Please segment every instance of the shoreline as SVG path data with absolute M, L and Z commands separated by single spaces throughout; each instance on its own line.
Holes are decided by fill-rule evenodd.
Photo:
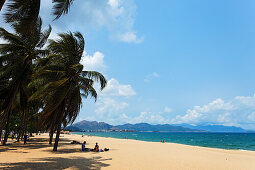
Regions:
M 195 146 L 204 148 L 221 149 L 225 150 L 242 151 L 248 151 L 255 152 L 255 150 L 250 149 L 249 151 L 249 149 L 237 148 L 227 148 L 221 147 L 223 148 L 218 147 L 208 146 L 202 146 L 194 144 L 183 143 L 171 142 L 166 141 L 165 143 L 178 144 L 190 146 Z M 156 143 L 162 143 L 159 141 L 154 141 L 138 139 L 133 139 L 132 137 L 127 139 L 137 141 L 151 142 Z M 105 138 L 120 139 L 124 139 L 124 137 L 117 137 L 105 136 L 101 136 L 93 135 L 93 136 Z M 75 132 L 70 132 L 70 134 L 79 135 L 83 135 L 81 134 L 76 134 L 78 133 L 82 133 L 86 135 L 87 136 L 90 132 Z M 92 133 L 92 134 L 99 133 L 109 133 L 107 132 L 91 132 Z M 218 133 L 221 134 L 229 134 L 226 132 L 222 133 Z M 246 134 L 244 133 L 232 133 L 235 134 Z M 122 133 L 120 132 L 110 132 L 113 133 Z M 218 134 L 217 132 L 215 133 L 214 132 L 211 134 Z M 129 133 L 134 133 L 132 132 L 126 132 Z M 150 133 L 154 133 L 152 132 L 147 132 Z M 179 133 L 178 131 L 177 133 Z M 189 131 L 188 133 L 190 133 Z M 192 131 L 191 133 L 193 133 Z M 210 131 L 209 133 L 211 133 Z
M 255 152 L 251 151 L 229 150 L 187 145 L 182 144 L 170 143 L 151 142 L 129 139 L 119 139 L 108 137 L 99 137 L 95 136 L 89 137 L 87 135 L 83 137 L 77 134 L 61 134 L 58 152 L 52 152 L 52 147 L 54 146 L 48 144 L 48 134 L 42 134 L 32 138 L 32 142 L 30 140 L 26 146 L 20 143 L 15 143 L 8 146 L 0 146 L 0 169 L 39 169 L 62 169 L 143 169 L 176 169 L 203 170 L 234 169 L 241 170 L 245 169 L 249 170 L 255 169 Z M 80 142 L 87 141 L 86 148 L 93 148 L 96 142 L 98 142 L 101 149 L 105 147 L 111 149 L 106 152 L 81 152 L 81 145 L 71 144 L 70 143 L 73 139 Z

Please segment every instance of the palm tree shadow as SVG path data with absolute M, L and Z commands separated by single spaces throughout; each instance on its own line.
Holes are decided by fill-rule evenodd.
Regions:
M 2 168 L 8 170 L 12 170 L 29 169 L 42 170 L 47 169 L 45 170 L 62 169 L 70 168 L 73 169 L 94 169 L 98 170 L 102 167 L 106 167 L 110 165 L 111 164 L 103 163 L 103 161 L 112 160 L 110 159 L 102 159 L 102 157 L 98 157 L 88 158 L 81 157 L 63 158 L 57 158 L 49 157 L 51 158 L 35 159 L 31 160 L 31 162 L 27 162 L 9 163 L 0 163 L 0 168 Z
M 34 139 L 30 139 L 27 143 L 28 144 L 23 144 L 21 140 L 21 143 L 13 143 L 6 146 L 0 146 L 0 152 L 4 152 L 14 150 L 16 150 L 20 148 L 25 148 L 30 150 L 33 149 L 47 148 L 52 146 L 53 148 L 53 145 L 48 144 L 48 139 L 44 138 L 32 138 Z M 61 139 L 60 142 L 59 146 L 70 145 L 70 140 L 65 139 Z

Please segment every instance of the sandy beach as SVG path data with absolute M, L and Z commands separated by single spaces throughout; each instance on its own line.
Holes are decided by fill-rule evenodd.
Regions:
M 31 138 L 31 139 L 26 146 L 21 143 L 12 143 L 8 146 L 0 146 L 0 169 L 75 169 L 140 169 L 138 170 L 146 169 L 161 170 L 165 169 L 180 170 L 208 170 L 212 169 L 217 170 L 223 169 L 230 170 L 255 170 L 255 152 L 251 151 L 244 151 L 217 149 L 170 143 L 150 142 L 139 141 L 127 139 L 118 139 L 98 137 L 92 137 L 69 134 L 61 135 L 61 141 L 57 152 L 52 152 L 52 147 L 48 143 L 48 134 L 42 134 Z M 106 152 L 81 152 L 81 144 L 70 144 L 71 140 L 76 140 L 80 142 L 87 141 L 86 148 L 93 148 L 97 141 L 99 144 L 100 148 L 110 148 L 110 151 Z

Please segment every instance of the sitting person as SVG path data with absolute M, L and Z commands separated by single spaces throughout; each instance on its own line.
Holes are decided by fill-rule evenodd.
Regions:
M 85 140 L 82 144 L 82 151 L 85 151 L 85 148 L 86 142 Z
M 99 146 L 97 142 L 94 148 L 94 151 L 98 152 L 99 150 Z
M 24 134 L 24 144 L 26 144 L 28 139 L 29 138 L 27 134 Z

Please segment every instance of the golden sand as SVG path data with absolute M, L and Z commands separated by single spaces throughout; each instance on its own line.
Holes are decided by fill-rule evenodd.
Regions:
M 217 149 L 170 143 L 150 142 L 146 142 L 127 139 L 119 139 L 96 137 L 81 137 L 80 135 L 68 134 L 61 135 L 61 140 L 59 145 L 58 152 L 52 152 L 52 147 L 48 143 L 48 134 L 41 134 L 41 135 L 31 138 L 27 145 L 20 143 L 14 143 L 8 146 L 0 146 L 0 169 L 45 169 L 49 170 L 56 169 L 113 169 L 119 170 L 123 169 L 146 170 L 161 170 L 165 169 L 176 170 L 246 170 L 255 170 L 255 152 L 251 151 L 244 151 Z M 80 142 L 87 141 L 86 147 L 93 148 L 97 141 L 99 144 L 100 148 L 110 148 L 110 151 L 106 152 L 81 152 L 81 144 L 70 144 L 71 140 L 76 140 Z

